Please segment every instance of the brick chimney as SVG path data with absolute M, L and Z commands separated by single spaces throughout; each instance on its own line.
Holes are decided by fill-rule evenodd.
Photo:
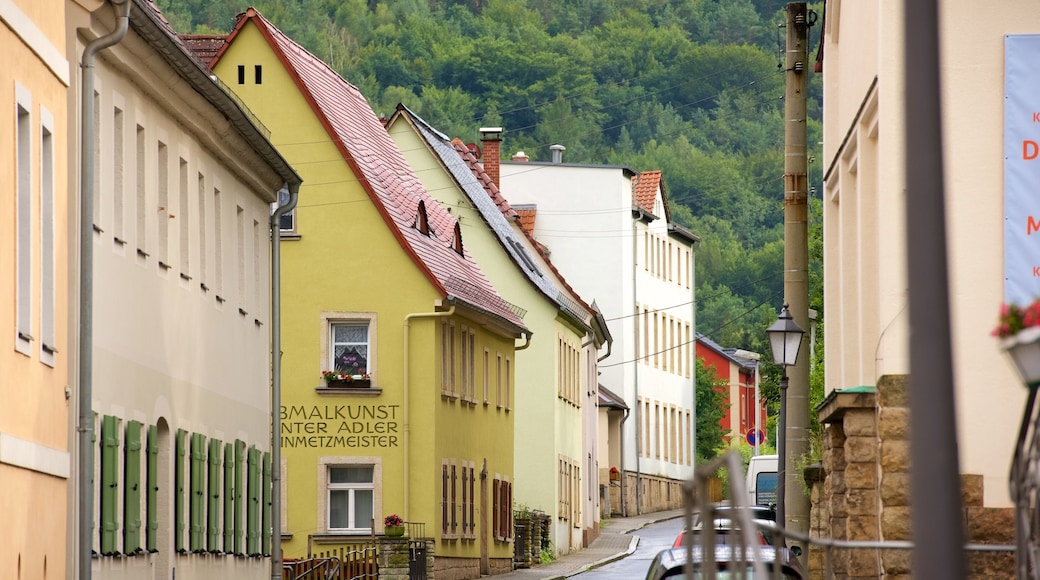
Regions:
M 504 130 L 500 127 L 484 127 L 479 129 L 481 136 L 482 148 L 483 150 L 482 161 L 485 171 L 492 180 L 496 187 L 500 187 L 500 156 L 501 136 Z
M 527 154 L 523 151 L 519 149 L 512 157 L 512 162 L 528 162 L 529 158 Z

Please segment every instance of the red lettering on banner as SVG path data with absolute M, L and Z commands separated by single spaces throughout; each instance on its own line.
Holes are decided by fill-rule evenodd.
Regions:
M 1040 122 L 1040 112 L 1034 112 L 1033 115 L 1033 122 L 1036 123 Z
M 1023 143 L 1023 160 L 1031 160 L 1036 158 L 1040 152 L 1040 147 L 1036 141 L 1026 140 Z
M 1040 223 L 1035 220 L 1033 216 L 1029 215 L 1027 219 L 1027 236 L 1037 231 L 1040 231 Z
M 1040 266 L 1034 266 L 1033 269 L 1033 277 L 1040 277 Z

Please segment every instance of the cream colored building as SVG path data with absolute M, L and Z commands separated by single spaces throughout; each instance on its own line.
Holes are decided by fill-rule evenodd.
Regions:
M 92 407 L 95 414 L 92 563 L 93 578 L 261 578 L 270 576 L 271 328 L 271 206 L 283 185 L 298 186 L 299 178 L 268 141 L 266 129 L 192 58 L 150 1 L 131 0 L 128 33 L 117 44 L 98 53 L 94 66 L 95 120 L 86 139 L 95 145 L 93 239 Z M 75 65 L 89 41 L 117 29 L 116 18 L 109 2 L 69 2 L 67 59 Z M 83 546 L 72 543 L 68 570 L 57 569 L 52 574 L 73 578 Z M 73 191 L 77 190 L 80 152 L 73 143 L 68 156 Z M 68 527 L 77 530 L 81 506 L 71 494 Z M 70 112 L 79 120 L 79 98 L 70 98 Z M 68 321 L 74 329 L 81 319 L 74 314 Z M 77 74 L 72 96 L 81 91 Z M 78 343 L 60 352 L 77 353 Z
M 70 357 L 67 319 L 67 176 L 63 153 L 71 137 L 66 112 L 71 70 L 65 54 L 64 0 L 0 0 L 0 51 L 5 63 L 0 69 L 0 152 L 0 249 L 0 336 L 0 512 L 7 538 L 0 547 L 0 578 L 35 578 L 58 577 L 64 573 L 66 557 L 66 495 L 70 474 L 67 381 Z
M 902 3 L 829 0 L 826 5 L 823 72 L 825 185 L 824 190 L 824 301 L 827 307 L 826 386 L 827 392 L 877 384 L 882 376 L 909 373 L 906 250 L 909 241 L 905 224 L 905 131 Z M 1009 507 L 1008 473 L 1026 391 L 991 333 L 1004 295 L 1003 126 L 1005 35 L 1040 32 L 1040 16 L 1034 3 L 1019 0 L 994 3 L 953 3 L 940 9 L 942 100 L 944 143 L 934 146 L 944 154 L 950 301 L 960 472 L 982 475 L 985 506 Z

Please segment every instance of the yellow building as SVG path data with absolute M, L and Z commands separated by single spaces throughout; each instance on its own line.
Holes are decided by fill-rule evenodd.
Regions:
M 596 422 L 598 349 L 609 340 L 605 322 L 600 325 L 597 313 L 574 292 L 520 224 L 519 213 L 512 208 L 482 164 L 459 139 L 450 140 L 403 105 L 399 105 L 386 124 L 389 132 L 430 192 L 466 225 L 467 242 L 486 273 L 509 301 L 524 305 L 528 312 L 524 322 L 540 338 L 516 356 L 524 371 L 516 379 L 515 405 L 519 434 L 515 443 L 515 498 L 517 506 L 540 511 L 550 517 L 549 534 L 554 555 L 569 553 L 584 547 L 599 533 L 598 444 Z M 497 159 L 502 130 L 498 128 L 482 128 L 484 157 Z
M 210 65 L 272 131 L 272 140 L 309 182 L 301 191 L 299 205 L 282 226 L 283 382 L 281 424 L 285 556 L 295 557 L 383 534 L 383 517 L 393 513 L 412 523 L 409 534 L 433 539 L 438 578 L 471 578 L 512 569 L 513 399 L 515 341 L 527 332 L 518 310 L 500 297 L 468 253 L 458 221 L 428 194 L 359 91 L 251 8 L 240 19 Z M 344 385 L 322 381 L 324 370 L 349 377 Z
M 7 537 L 0 549 L 0 578 L 39 578 L 63 576 L 66 558 L 66 495 L 70 474 L 67 386 L 69 367 L 67 320 L 67 173 L 63 155 L 69 139 L 67 113 L 70 67 L 65 55 L 64 0 L 0 0 L 0 52 L 5 60 L 0 70 L 0 99 L 4 112 L 0 117 L 0 216 L 0 304 L 0 328 L 4 337 L 0 343 L 0 477 L 0 511 Z

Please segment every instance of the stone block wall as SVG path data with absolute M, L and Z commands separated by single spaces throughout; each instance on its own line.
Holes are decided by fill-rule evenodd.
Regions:
M 875 389 L 854 389 L 832 393 L 821 406 L 820 415 L 824 428 L 822 466 L 806 470 L 806 481 L 811 491 L 810 534 L 814 537 L 844 540 L 911 540 L 909 407 L 906 375 L 881 377 Z M 965 475 L 961 477 L 966 542 L 985 544 L 1014 544 L 1014 509 L 983 507 L 982 476 Z M 833 549 L 830 562 L 834 579 L 884 578 L 888 580 L 912 579 L 911 551 L 896 549 Z M 969 552 L 967 558 L 970 579 L 1014 578 L 1014 555 L 1009 553 Z M 822 548 L 809 549 L 808 563 L 811 579 L 826 579 L 826 560 Z
M 384 539 L 380 541 L 378 554 L 379 580 L 409 580 L 411 559 L 410 546 L 411 542 L 407 539 Z M 434 540 L 425 540 L 426 554 L 425 561 L 427 580 L 446 578 L 435 573 Z
M 625 479 L 624 498 L 628 516 L 635 515 L 639 513 L 650 513 L 682 508 L 684 504 L 682 488 L 683 481 L 642 474 L 638 477 L 641 485 L 639 501 L 640 505 L 637 513 L 636 506 L 636 490 L 637 480 L 635 472 L 626 471 L 622 474 Z

